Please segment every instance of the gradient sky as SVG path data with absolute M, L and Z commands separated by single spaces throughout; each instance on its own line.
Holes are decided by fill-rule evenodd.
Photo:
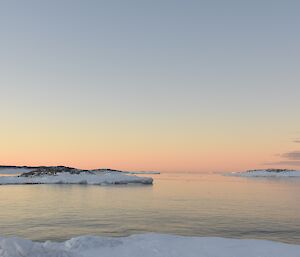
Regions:
M 133 170 L 188 171 L 195 172 L 237 170 L 264 167 L 275 167 L 300 168 L 300 1 L 213 1 L 153 1 L 66 1 L 18 1 L 10 0 L 0 2 L 0 164 L 23 165 L 66 165 L 85 168 L 106 167 Z

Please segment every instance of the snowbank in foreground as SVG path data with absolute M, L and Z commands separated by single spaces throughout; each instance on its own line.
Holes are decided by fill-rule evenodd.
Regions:
M 249 177 L 300 177 L 300 171 L 292 170 L 275 171 L 269 170 L 249 170 L 251 171 L 239 172 L 233 172 L 229 174 L 225 174 L 228 175 L 234 176 Z
M 50 242 L 40 243 L 18 238 L 0 238 L 0 257 L 7 257 L 100 257 L 174 257 L 206 257 L 210 256 L 219 257 L 300 257 L 300 245 L 292 245 L 262 240 L 249 240 L 199 237 L 185 237 L 156 234 L 145 234 L 143 235 L 135 235 L 127 237 L 115 238 L 89 236 L 77 237 L 61 243 Z
M 140 177 L 132 175 L 124 174 L 121 172 L 101 172 L 93 174 L 86 172 L 82 172 L 79 174 L 71 174 L 66 172 L 62 172 L 55 175 L 51 175 L 31 176 L 27 177 L 17 176 L 8 176 L 0 177 L 0 185 L 9 184 L 88 184 L 92 185 L 109 184 L 126 184 L 133 183 L 148 184 L 152 184 L 153 180 L 151 177 Z

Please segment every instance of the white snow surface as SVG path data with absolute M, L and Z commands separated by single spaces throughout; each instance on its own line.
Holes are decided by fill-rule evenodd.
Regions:
M 262 240 L 229 239 L 209 237 L 186 237 L 170 235 L 156 234 L 143 234 L 141 235 L 134 235 L 127 237 L 114 238 L 108 237 L 87 236 L 77 237 L 61 243 L 47 241 L 43 243 L 38 242 L 34 242 L 20 238 L 6 238 L 0 237 L 0 257 L 7 257 L 101 257 L 197 257 L 300 257 L 300 245 L 294 245 Z
M 128 184 L 133 183 L 148 184 L 152 184 L 153 180 L 151 177 L 142 177 L 131 175 L 126 174 L 122 174 L 122 172 L 104 172 L 92 174 L 87 172 L 83 172 L 79 174 L 71 174 L 67 172 L 63 172 L 56 175 L 46 175 L 25 177 L 11 176 L 6 176 L 0 177 L 0 185 L 15 184 L 87 184 L 91 185 L 112 184 Z
M 237 172 L 233 172 L 229 174 L 225 174 L 228 175 L 234 176 L 249 177 L 300 177 L 300 171 L 293 170 L 287 171 L 277 172 L 273 172 L 265 170 L 252 170 L 254 171 Z

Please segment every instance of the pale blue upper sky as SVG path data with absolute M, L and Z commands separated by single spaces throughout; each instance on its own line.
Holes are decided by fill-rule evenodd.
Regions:
M 196 137 L 203 127 L 206 132 L 216 127 L 226 131 L 224 137 L 232 130 L 238 129 L 246 136 L 251 126 L 256 130 L 264 130 L 262 137 L 270 131 L 279 129 L 278 134 L 285 135 L 287 141 L 299 137 L 300 127 L 299 117 L 300 103 L 300 1 L 292 1 L 157 1 L 11 1 L 0 2 L 0 107 L 1 119 L 17 126 L 22 125 L 59 122 L 62 128 L 81 123 L 96 127 L 100 134 L 103 124 L 112 124 L 131 131 L 162 127 L 161 138 L 166 133 L 180 127 L 180 132 Z M 282 150 L 274 149 L 274 155 Z M 259 136 L 258 131 L 252 135 Z

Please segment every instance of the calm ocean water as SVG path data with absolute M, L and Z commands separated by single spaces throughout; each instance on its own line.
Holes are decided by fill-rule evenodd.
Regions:
M 86 234 L 92 235 L 119 236 L 148 232 L 168 233 L 191 236 L 207 236 L 266 239 L 290 243 L 300 244 L 300 178 L 250 178 L 228 177 L 219 175 L 197 174 L 162 174 L 160 175 L 151 175 L 155 180 L 153 186 L 99 186 L 77 185 L 18 185 L 0 186 L 0 236 L 19 236 L 34 240 L 54 240 L 59 241 Z

